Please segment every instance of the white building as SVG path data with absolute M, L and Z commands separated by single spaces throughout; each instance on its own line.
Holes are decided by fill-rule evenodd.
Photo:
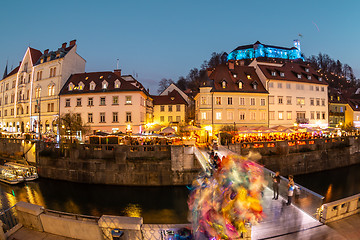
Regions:
M 60 93 L 60 114 L 73 113 L 78 114 L 84 122 L 88 123 L 92 131 L 102 131 L 110 133 L 115 132 L 125 132 L 140 133 L 147 122 L 147 116 L 151 115 L 152 111 L 152 100 L 144 87 L 131 76 L 121 76 L 121 70 L 116 70 L 113 72 L 98 72 L 75 74 L 70 77 L 67 81 Z
M 13 70 L 0 81 L 0 91 L 1 97 L 0 106 L 1 128 L 10 132 L 30 132 L 32 131 L 39 132 L 39 125 L 42 133 L 49 132 L 57 132 L 57 126 L 56 121 L 59 114 L 59 92 L 68 77 L 73 73 L 84 72 L 86 61 L 76 53 L 76 39 L 70 42 L 69 46 L 65 43 L 55 51 L 45 50 L 43 54 L 38 50 L 29 47 L 18 67 Z
M 328 84 L 322 79 L 321 75 L 310 66 L 302 61 L 296 62 L 289 62 L 281 63 L 262 61 L 255 59 L 248 65 L 255 67 L 257 74 L 269 93 L 269 126 L 283 125 L 288 127 L 297 124 L 308 126 L 328 127 Z

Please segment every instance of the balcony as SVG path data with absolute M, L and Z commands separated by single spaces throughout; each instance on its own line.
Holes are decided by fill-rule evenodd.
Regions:
M 296 118 L 296 122 L 299 124 L 308 124 L 309 123 L 309 119 L 307 118 Z

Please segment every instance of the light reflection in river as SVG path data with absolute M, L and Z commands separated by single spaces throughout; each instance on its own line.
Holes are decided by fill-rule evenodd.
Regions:
M 187 199 L 188 191 L 185 186 L 179 187 L 130 187 L 120 186 L 98 185 L 83 184 L 45 179 L 39 179 L 33 182 L 28 182 L 13 186 L 2 183 L 0 183 L 0 207 L 5 210 L 20 201 L 27 202 L 43 206 L 49 209 L 79 214 L 96 216 L 107 215 L 139 216 L 143 217 L 145 223 L 183 223 L 187 222 Z

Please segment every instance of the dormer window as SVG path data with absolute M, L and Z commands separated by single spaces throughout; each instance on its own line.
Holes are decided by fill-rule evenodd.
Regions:
M 85 77 L 85 80 L 88 80 L 89 77 Z
M 311 75 L 308 75 L 307 78 L 309 80 L 311 80 Z
M 272 71 L 271 74 L 272 76 L 276 76 L 276 72 L 274 71 Z
M 60 58 L 60 52 L 57 52 L 56 54 L 56 58 Z
M 252 84 L 254 90 L 258 89 L 257 88 L 258 83 L 257 83 L 255 80 Z
M 221 84 L 222 84 L 222 88 L 226 88 L 226 81 L 224 79 Z
M 81 80 L 78 86 L 78 89 L 81 90 L 83 90 L 85 85 L 84 84 Z
M 234 78 L 237 78 L 237 74 L 235 72 L 233 75 Z
M 300 79 L 301 79 L 301 74 L 297 74 L 297 78 Z
M 319 77 L 318 80 L 321 81 L 322 81 L 322 77 Z
M 90 90 L 93 90 L 91 91 L 95 90 L 96 85 L 94 81 L 93 80 L 90 84 Z
M 355 107 L 358 108 L 358 107 L 357 103 Z
M 114 88 L 118 88 L 116 89 L 120 88 L 120 82 L 117 78 L 117 80 L 115 80 L 114 84 Z
M 247 79 L 251 79 L 251 76 L 249 75 L 247 75 Z
M 102 89 L 107 89 L 108 85 L 108 83 L 105 79 L 102 83 Z
M 241 81 L 239 81 L 238 84 L 239 89 L 242 89 L 243 87 L 243 82 Z
M 74 87 L 74 84 L 71 82 L 68 86 L 68 90 L 71 91 L 73 91 Z
M 309 68 L 305 68 L 305 71 L 308 72 L 309 72 Z
M 284 72 L 280 72 L 280 76 L 283 77 L 285 76 Z
M 337 101 L 340 101 L 340 97 L 338 95 L 337 97 Z

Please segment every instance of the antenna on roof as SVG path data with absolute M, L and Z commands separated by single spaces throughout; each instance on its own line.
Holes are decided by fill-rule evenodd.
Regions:
M 119 59 L 117 59 L 116 68 L 117 69 L 119 69 Z

